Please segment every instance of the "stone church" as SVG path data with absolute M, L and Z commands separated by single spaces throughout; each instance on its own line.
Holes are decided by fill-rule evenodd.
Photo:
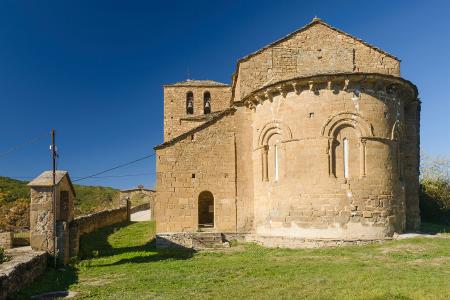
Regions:
M 297 239 L 364 240 L 384 239 L 405 231 L 416 229 L 420 223 L 418 188 L 420 103 L 416 86 L 400 76 L 400 59 L 316 18 L 306 26 L 239 60 L 230 85 L 209 80 L 189 80 L 164 86 L 164 143 L 155 147 L 157 180 L 154 214 L 158 234 L 205 231 L 221 233 L 249 234 L 262 240 L 270 238 Z

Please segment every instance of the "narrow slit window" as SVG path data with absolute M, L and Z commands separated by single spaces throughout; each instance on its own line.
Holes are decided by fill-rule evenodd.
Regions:
M 186 113 L 189 114 L 193 114 L 194 112 L 194 108 L 193 103 L 194 97 L 192 92 L 188 92 L 186 95 Z
M 204 114 L 208 114 L 211 113 L 211 98 L 210 91 L 209 93 L 208 91 L 204 93 Z
M 347 138 L 344 138 L 343 143 L 344 161 L 344 177 L 348 179 L 349 177 L 349 142 Z
M 278 158 L 278 149 L 277 145 L 274 145 L 274 149 L 275 163 L 274 162 L 275 170 L 275 181 L 278 181 L 279 177 L 279 173 Z

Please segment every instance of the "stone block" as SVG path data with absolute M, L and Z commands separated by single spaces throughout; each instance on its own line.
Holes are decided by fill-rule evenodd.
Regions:
M 371 218 L 373 217 L 373 213 L 369 211 L 363 211 L 363 217 L 366 218 Z

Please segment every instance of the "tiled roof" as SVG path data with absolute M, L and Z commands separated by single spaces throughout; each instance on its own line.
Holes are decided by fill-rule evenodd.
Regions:
M 280 39 L 275 41 L 244 57 L 238 60 L 236 66 L 236 70 L 233 75 L 232 84 L 232 98 L 234 101 L 235 93 L 235 87 L 238 76 L 239 67 L 242 62 L 246 61 L 252 57 L 257 55 L 261 53 L 265 50 L 287 40 L 295 35 L 308 29 L 316 24 L 321 24 L 335 31 L 353 39 L 379 52 L 396 60 L 400 62 L 398 58 L 393 55 L 358 38 L 334 27 L 333 27 L 319 18 L 315 17 L 310 23 Z
M 52 171 L 45 171 L 26 185 L 33 187 L 52 187 L 53 185 L 53 176 Z M 73 193 L 75 194 L 75 191 L 73 187 L 69 176 L 67 171 L 59 170 L 58 169 L 55 173 L 55 182 L 57 186 L 66 175 L 67 177 Z
M 262 52 L 267 49 L 284 41 L 299 33 L 308 29 L 316 24 L 321 24 L 335 31 L 353 39 L 383 54 L 399 61 L 399 59 L 391 54 L 381 49 L 370 44 L 365 41 L 347 33 L 332 26 L 320 19 L 316 17 L 310 23 L 280 39 L 273 42 L 246 56 L 240 59 L 239 59 L 238 63 L 246 60 Z
M 228 84 L 222 83 L 216 81 L 210 80 L 198 80 L 188 79 L 188 80 L 171 84 L 167 84 L 164 86 L 193 86 L 191 87 L 201 86 L 226 87 L 228 86 Z

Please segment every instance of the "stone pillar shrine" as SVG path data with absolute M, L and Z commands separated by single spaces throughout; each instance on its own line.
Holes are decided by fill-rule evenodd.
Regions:
M 55 178 L 55 186 L 53 189 L 53 176 L 52 171 L 45 171 L 27 185 L 31 188 L 30 223 L 30 244 L 33 250 L 47 251 L 50 255 L 54 255 L 55 227 L 56 229 L 56 253 L 59 265 L 64 265 L 68 263 L 69 259 L 69 225 L 74 217 L 74 205 L 75 191 L 71 182 L 68 172 L 57 170 Z M 56 203 L 56 207 L 54 207 L 53 200 L 53 190 L 55 191 Z

